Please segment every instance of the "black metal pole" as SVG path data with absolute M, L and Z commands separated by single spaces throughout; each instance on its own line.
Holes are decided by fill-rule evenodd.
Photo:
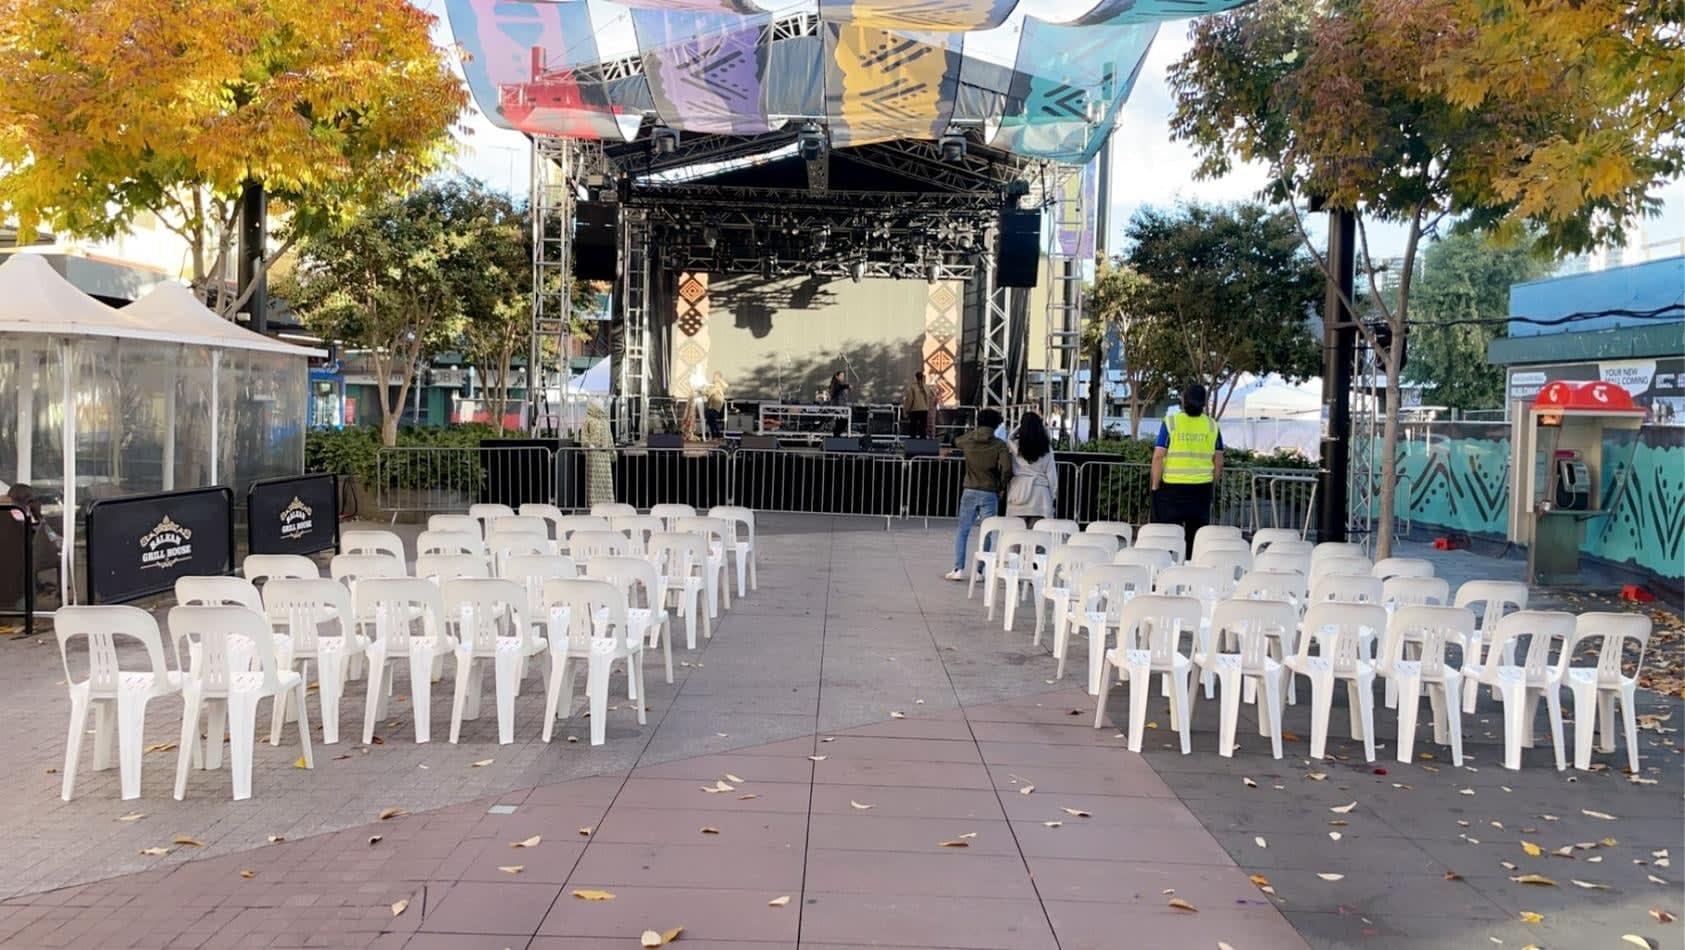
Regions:
M 236 296 L 250 286 L 253 290 L 243 308 L 250 316 L 250 329 L 263 334 L 267 329 L 267 288 L 262 263 L 266 254 L 266 231 L 267 199 L 262 183 L 246 182 L 241 195 Z
M 1323 403 L 1328 417 L 1322 441 L 1318 492 L 1320 499 L 1318 540 L 1324 541 L 1345 541 L 1349 502 L 1349 460 L 1350 406 L 1356 330 L 1347 302 L 1353 293 L 1355 262 L 1355 216 L 1348 210 L 1330 209 L 1327 260 L 1334 279 L 1328 282 L 1324 306 L 1324 332 Z

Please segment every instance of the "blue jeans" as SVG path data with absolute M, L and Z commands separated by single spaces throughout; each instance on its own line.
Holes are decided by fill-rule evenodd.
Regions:
M 957 512 L 958 526 L 955 549 L 955 570 L 965 570 L 967 549 L 973 527 L 984 519 L 997 514 L 998 497 L 995 493 L 981 490 L 965 489 L 962 493 Z M 989 538 L 984 538 L 982 550 L 987 551 L 992 547 Z

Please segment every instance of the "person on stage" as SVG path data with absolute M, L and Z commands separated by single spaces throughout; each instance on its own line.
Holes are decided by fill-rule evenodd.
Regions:
M 837 370 L 830 379 L 827 402 L 833 406 L 847 406 L 850 400 L 849 393 L 851 387 L 846 378 L 845 370 Z M 833 436 L 840 437 L 846 434 L 849 426 L 849 419 L 845 416 L 836 420 L 833 426 Z
M 923 372 L 915 372 L 903 398 L 904 424 L 904 435 L 909 438 L 925 438 L 927 434 L 930 408 L 933 400 Z
M 1182 391 L 1180 412 L 1169 414 L 1162 423 L 1156 440 L 1151 469 L 1152 513 L 1154 522 L 1182 524 L 1187 546 L 1186 557 L 1191 560 L 1195 533 L 1210 522 L 1213 500 L 1213 485 L 1222 474 L 1224 446 L 1218 424 L 1207 415 L 1207 389 L 1195 382 Z
M 975 525 L 997 513 L 1000 496 L 1013 474 L 1012 453 L 1005 442 L 996 437 L 995 430 L 1003 420 L 998 410 L 986 408 L 977 412 L 977 428 L 955 439 L 955 446 L 961 449 L 964 459 L 964 473 L 957 515 L 958 525 L 955 548 L 954 570 L 945 576 L 950 581 L 964 581 L 967 576 L 966 561 L 969 538 Z M 983 550 L 990 550 L 987 538 Z
M 1057 488 L 1056 467 L 1049 434 L 1039 415 L 1034 412 L 1026 412 L 1013 439 L 1008 443 L 1013 463 L 1011 480 L 1006 499 L 1006 515 L 1025 517 L 1032 528 L 1037 519 L 1054 517 Z
M 710 382 L 703 392 L 705 397 L 705 414 L 708 437 L 712 439 L 722 439 L 724 435 L 723 423 L 726 406 L 726 397 L 727 385 L 722 372 L 715 371 Z

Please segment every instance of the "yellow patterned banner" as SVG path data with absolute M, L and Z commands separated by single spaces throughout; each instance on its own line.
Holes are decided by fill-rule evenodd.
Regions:
M 821 18 L 826 21 L 890 29 L 894 28 L 924 30 L 958 30 L 975 31 L 995 28 L 1005 22 L 1017 4 L 1017 0 L 820 0 L 819 11 Z
M 945 132 L 952 111 L 961 55 L 959 49 L 962 40 L 959 34 L 918 34 L 841 24 L 826 24 L 826 39 L 830 49 L 831 81 L 827 83 L 826 97 L 833 143 L 840 146 L 861 145 L 900 138 L 933 139 Z

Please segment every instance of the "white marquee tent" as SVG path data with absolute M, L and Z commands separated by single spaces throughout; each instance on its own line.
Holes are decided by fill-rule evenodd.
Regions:
M 75 289 L 39 255 L 16 253 L 0 265 L 0 419 L 15 418 L 14 427 L 0 426 L 0 464 L 14 462 L 4 481 L 61 490 L 64 515 L 61 584 L 73 597 L 76 518 L 81 504 L 98 498 L 228 484 L 238 493 L 256 479 L 301 472 L 308 358 L 321 353 L 269 339 L 218 317 L 178 284 L 165 283 L 128 308 L 114 309 Z

